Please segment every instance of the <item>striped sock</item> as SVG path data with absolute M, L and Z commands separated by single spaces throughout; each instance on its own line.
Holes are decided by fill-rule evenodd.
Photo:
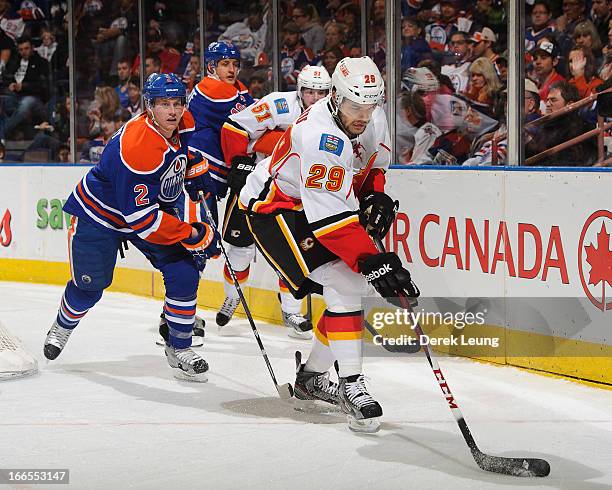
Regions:
M 334 358 L 330 349 L 325 326 L 326 316 L 322 315 L 318 323 L 314 328 L 314 333 L 311 351 L 304 369 L 309 372 L 327 372 L 333 364 Z
M 57 316 L 57 323 L 62 327 L 66 329 L 74 329 L 89 310 L 89 309 L 80 310 L 71 306 L 66 299 L 66 295 L 64 292 L 60 305 Z
M 329 347 L 334 357 L 338 361 L 339 369 L 339 377 L 346 377 L 357 374 L 361 374 L 362 370 L 362 347 L 363 325 L 363 311 L 350 312 L 346 313 L 335 313 L 327 310 L 323 313 L 326 318 L 325 323 L 326 335 L 329 343 Z
M 229 271 L 227 265 L 224 265 L 223 275 L 224 279 L 224 289 L 226 297 L 234 298 L 238 298 L 239 296 Z M 237 279 L 241 287 L 248 279 L 250 271 L 250 265 L 245 270 L 241 271 L 234 271 Z
M 178 349 L 183 349 L 191 346 L 192 334 L 196 310 L 196 296 L 188 298 L 180 298 L 176 299 L 166 296 L 164 306 L 165 317 L 169 327 L 169 344 Z

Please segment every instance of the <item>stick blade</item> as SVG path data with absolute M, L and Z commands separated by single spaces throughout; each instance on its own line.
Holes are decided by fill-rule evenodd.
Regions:
M 293 397 L 293 387 L 288 383 L 281 385 L 277 385 L 277 390 L 279 395 L 281 399 L 289 399 Z
M 537 458 L 511 458 L 492 456 L 481 453 L 475 455 L 475 460 L 480 468 L 487 471 L 521 477 L 544 477 L 549 475 L 550 471 L 550 464 L 545 460 Z

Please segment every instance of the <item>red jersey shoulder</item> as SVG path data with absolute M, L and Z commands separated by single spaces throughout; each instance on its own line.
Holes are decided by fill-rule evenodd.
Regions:
M 231 99 L 235 97 L 240 93 L 248 91 L 242 82 L 238 81 L 233 84 L 229 84 L 211 77 L 207 76 L 197 84 L 196 88 L 201 94 L 210 99 L 214 100 L 223 101 Z
M 168 149 L 168 145 L 164 138 L 153 128 L 146 114 L 144 113 L 139 116 L 126 123 L 120 137 L 120 155 L 123 162 L 130 170 L 136 173 L 152 173 L 158 169 L 164 162 L 165 154 Z
M 195 130 L 195 120 L 193 116 L 190 111 L 186 110 L 185 111 L 182 118 L 179 124 L 179 132 L 181 133 Z

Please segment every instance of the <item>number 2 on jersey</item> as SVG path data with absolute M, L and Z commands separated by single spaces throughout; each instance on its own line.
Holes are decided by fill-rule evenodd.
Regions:
M 134 188 L 134 192 L 138 193 L 135 199 L 136 206 L 141 206 L 148 205 L 150 201 L 146 196 L 148 195 L 148 187 L 143 184 L 137 184 Z
M 313 164 L 309 171 L 309 177 L 306 179 L 305 186 L 307 188 L 321 189 L 323 185 L 320 181 L 327 176 L 327 182 L 324 184 L 326 189 L 331 192 L 335 192 L 341 189 L 342 187 L 345 171 L 343 167 L 339 166 L 333 166 L 328 170 L 326 166 L 322 164 Z

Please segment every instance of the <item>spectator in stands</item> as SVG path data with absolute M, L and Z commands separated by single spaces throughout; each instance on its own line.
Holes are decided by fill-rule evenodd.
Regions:
M 446 45 L 451 34 L 457 30 L 456 22 L 457 18 L 458 5 L 457 0 L 443 0 L 439 3 L 440 9 L 440 16 L 433 22 L 426 26 L 425 31 L 427 40 L 431 49 L 443 53 L 446 49 Z
M 477 103 L 480 107 L 480 111 L 485 113 L 492 114 L 497 98 L 502 87 L 492 62 L 484 56 L 473 61 L 469 69 L 470 78 L 467 89 L 464 93 L 469 99 Z
M 114 114 L 102 114 L 100 121 L 100 130 L 99 134 L 86 143 L 81 152 L 80 163 L 88 163 L 97 164 L 100 160 L 103 151 L 105 146 L 117 129 L 117 123 L 121 122 L 120 111 Z
M 153 73 L 157 73 L 161 72 L 161 65 L 162 63 L 160 59 L 157 55 L 148 55 L 145 59 L 145 80 Z M 137 68 L 135 73 L 137 74 L 139 73 L 140 63 L 138 63 Z
M 57 43 L 55 40 L 55 36 L 52 30 L 48 27 L 43 27 L 40 32 L 41 42 L 40 46 L 35 48 L 36 53 L 48 62 L 50 63 L 53 56 L 57 48 Z
M 354 3 L 347 3 L 342 4 L 335 17 L 331 17 L 332 19 L 337 17 L 338 21 L 345 25 L 345 42 L 348 48 L 359 47 L 361 42 L 361 18 L 359 6 Z
M 263 6 L 257 3 L 252 3 L 248 10 L 248 16 L 242 21 L 231 24 L 219 37 L 218 41 L 225 41 L 234 43 L 240 49 L 241 59 L 249 68 L 255 65 L 259 54 L 264 51 L 267 31 L 267 23 L 265 20 L 265 11 Z
M 327 70 L 331 77 L 336 67 L 340 60 L 344 58 L 343 52 L 339 48 L 335 48 L 325 52 L 322 59 L 322 64 Z
M 44 119 L 45 107 L 48 97 L 49 79 L 49 64 L 35 52 L 29 37 L 22 37 L 17 40 L 17 46 L 18 56 L 12 57 L 2 76 L 2 85 L 4 92 L 2 99 L 2 111 L 5 117 L 0 117 L 0 139 L 4 139 L 6 135 L 10 134 L 19 126 L 25 123 L 32 125 Z
M 539 111 L 540 103 L 539 90 L 534 82 L 529 79 L 525 79 L 524 100 L 524 106 L 525 122 L 529 123 L 541 117 L 540 110 Z
M 119 60 L 130 56 L 130 50 L 137 46 L 138 22 L 137 0 L 119 0 L 118 5 L 110 12 L 107 18 L 110 22 L 104 27 L 99 27 L 95 37 L 96 44 L 101 64 L 101 69 L 105 72 L 109 70 L 110 75 L 116 75 Z
M 593 22 L 597 30 L 599 36 L 602 41 L 608 39 L 609 22 L 612 18 L 612 10 L 610 7 L 609 0 L 592 0 L 592 7 L 591 11 Z
M 595 93 L 597 87 L 604 83 L 596 74 L 596 68 L 595 59 L 590 49 L 580 46 L 576 46 L 569 52 L 568 66 L 568 70 L 573 77 L 568 82 L 577 88 L 580 98 L 585 98 Z
M 564 77 L 555 70 L 559 60 L 559 49 L 556 43 L 544 37 L 541 41 L 531 53 L 534 61 L 534 73 L 537 78 L 536 82 L 538 86 L 541 102 L 547 99 L 549 89 L 552 84 L 558 81 L 563 81 Z
M 114 88 L 104 86 L 95 88 L 94 99 L 91 103 L 87 111 L 87 117 L 89 121 L 89 136 L 92 138 L 98 138 L 102 131 L 102 119 L 103 116 L 108 123 L 119 110 L 121 106 L 119 101 L 119 97 Z
M 470 39 L 473 44 L 472 47 L 472 59 L 474 60 L 478 58 L 484 57 L 495 63 L 499 55 L 492 49 L 497 40 L 497 37 L 493 31 L 488 27 L 484 27 L 481 31 L 476 31 Z
M 314 53 L 308 48 L 306 48 L 301 38 L 301 31 L 295 22 L 290 22 L 284 25 L 283 34 L 283 44 L 280 56 L 280 64 L 283 90 L 295 90 L 298 75 L 302 68 L 307 65 L 312 63 L 314 59 Z
M 128 107 L 128 82 L 130 75 L 130 70 L 131 62 L 126 58 L 120 60 L 117 64 L 117 70 L 118 84 L 115 88 L 120 100 L 121 105 L 124 107 Z
M 428 42 L 424 39 L 422 25 L 416 16 L 403 18 L 402 21 L 402 37 L 401 60 L 401 72 L 403 73 L 407 69 L 411 67 L 417 66 L 420 61 L 431 56 L 431 49 Z
M 526 42 L 525 46 L 527 52 L 532 51 L 543 36 L 554 36 L 554 26 L 551 21 L 552 13 L 547 2 L 542 0 L 537 0 L 534 4 L 531 13 L 531 27 L 527 28 L 526 33 Z
M 4 162 L 6 151 L 5 146 L 0 140 L 0 163 L 2 163 Z
M 267 79 L 266 74 L 263 70 L 258 70 L 253 73 L 249 79 L 249 94 L 255 99 L 259 99 L 265 96 L 269 91 L 267 85 Z
M 142 112 L 141 99 L 140 82 L 138 76 L 131 76 L 129 79 L 127 84 L 128 88 L 128 104 L 126 108 L 131 115 L 132 118 L 138 115 Z
M 396 132 L 396 142 L 398 150 L 399 162 L 403 164 L 407 164 L 411 161 L 412 153 L 415 143 L 415 135 L 419 127 L 423 126 L 426 122 L 426 109 L 425 104 L 421 96 L 416 92 L 412 92 L 402 91 L 399 103 Z
M 575 112 L 569 112 L 542 125 L 539 130 L 526 145 L 525 154 L 527 158 L 531 157 L 591 130 L 595 127 L 588 123 Z M 596 139 L 593 137 L 583 142 L 569 146 L 562 151 L 539 160 L 533 165 L 554 166 L 588 166 L 594 164 L 597 158 L 597 152 Z M 579 100 L 579 95 L 576 87 L 566 81 L 558 81 L 551 85 L 546 101 L 547 115 L 556 112 L 570 104 Z
M 67 144 L 62 144 L 59 149 L 58 153 L 58 157 L 57 160 L 61 163 L 70 163 L 70 148 Z
M 14 43 L 10 37 L 0 28 L 0 78 L 8 63 L 11 56 L 12 51 L 15 47 Z
M 292 19 L 297 25 L 301 31 L 305 46 L 313 51 L 313 53 L 319 53 L 323 48 L 325 44 L 325 32 L 320 22 L 318 13 L 316 7 L 311 3 L 302 5 L 300 4 L 293 8 Z
M 474 24 L 482 26 L 487 26 L 499 33 L 500 33 L 506 29 L 505 20 L 505 13 L 503 7 L 496 6 L 493 0 L 476 0 L 475 10 L 473 16 Z
M 599 75 L 602 80 L 607 81 L 612 75 L 612 18 L 609 22 L 608 39 L 607 45 L 603 47 L 602 52 L 603 56 L 603 60 Z
M 170 47 L 166 47 L 166 39 L 162 30 L 157 27 L 150 27 L 147 31 L 147 51 L 146 58 L 158 59 L 160 64 L 159 68 L 149 72 L 147 61 L 146 77 L 152 72 L 171 73 L 175 73 L 178 67 L 181 57 L 180 53 L 175 49 Z M 132 68 L 133 73 L 138 73 L 140 62 L 140 55 L 137 55 Z
M 563 56 L 567 55 L 573 43 L 573 36 L 575 27 L 581 22 L 585 20 L 585 10 L 586 12 L 585 0 L 563 0 L 562 5 L 563 14 L 556 19 L 556 29 L 558 32 L 558 42 L 560 47 L 560 51 Z
M 202 71 L 200 59 L 199 55 L 193 54 L 191 57 L 184 74 L 182 81 L 186 84 L 187 88 L 187 96 L 193 91 L 193 89 L 201 79 Z
M 590 21 L 587 20 L 576 25 L 573 36 L 574 40 L 576 46 L 581 46 L 592 51 L 595 58 L 601 61 L 602 47 L 602 43 L 594 24 Z M 601 63 L 597 62 L 598 66 Z
M 469 70 L 471 55 L 471 49 L 472 45 L 468 41 L 468 34 L 461 31 L 457 31 L 450 36 L 449 45 L 449 53 L 444 60 L 444 64 L 441 69 L 441 73 L 450 79 L 454 88 L 455 92 L 460 93 L 466 90 L 469 79 Z
M 344 42 L 345 40 L 345 26 L 338 22 L 329 22 L 325 29 L 325 44 L 322 52 L 336 48 L 339 48 L 343 53 L 345 58 L 350 53 L 347 47 Z
M 505 87 L 507 86 L 508 68 L 508 60 L 501 56 L 497 58 L 495 64 L 496 70 L 498 74 L 501 84 Z

